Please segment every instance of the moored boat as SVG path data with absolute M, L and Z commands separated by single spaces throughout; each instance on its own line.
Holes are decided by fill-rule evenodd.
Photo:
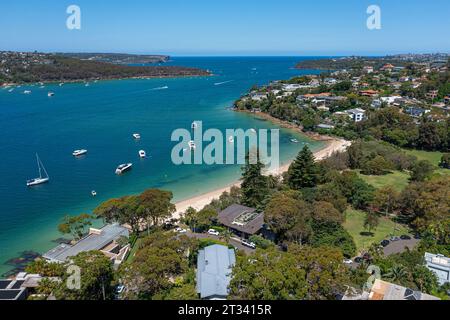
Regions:
M 85 155 L 88 151 L 84 149 L 80 149 L 82 150 L 76 150 L 71 154 L 76 157 L 79 156 Z
M 39 173 L 39 177 L 33 179 L 27 180 L 27 186 L 29 186 L 29 187 L 38 185 L 46 183 L 50 180 L 47 172 L 37 153 L 36 154 L 37 161 Z M 42 173 L 42 171 L 44 173 L 44 177 Z
M 133 135 L 134 139 L 138 140 L 141 139 L 141 135 L 138 133 L 134 133 Z
M 139 153 L 140 158 L 146 158 L 146 152 L 144 150 L 140 150 Z
M 115 172 L 118 175 L 120 175 L 126 172 L 127 171 L 131 170 L 132 166 L 132 163 L 127 163 L 129 164 L 122 164 L 118 166 Z

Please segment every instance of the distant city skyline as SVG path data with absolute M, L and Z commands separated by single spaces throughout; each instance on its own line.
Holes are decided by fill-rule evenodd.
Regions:
M 114 0 L 102 3 L 98 1 L 76 0 L 54 2 L 50 0 L 28 1 L 19 0 L 0 3 L 0 10 L 3 14 L 0 23 L 0 50 L 56 52 L 98 52 L 152 54 L 165 54 L 175 56 L 331 56 L 354 55 L 380 55 L 406 53 L 450 53 L 448 13 L 450 9 L 450 1 L 444 0 L 427 1 L 423 0 L 411 0 L 406 4 L 399 1 L 377 0 L 348 0 L 344 1 L 320 0 L 314 2 L 297 0 L 265 1 L 248 0 L 208 1 L 204 0 L 160 2 L 152 1 L 132 0 L 125 3 Z M 81 7 L 81 30 L 69 30 L 66 26 L 66 21 L 69 16 L 66 11 L 71 4 Z M 381 30 L 369 30 L 366 25 L 369 15 L 366 11 L 370 5 L 377 5 L 381 10 Z

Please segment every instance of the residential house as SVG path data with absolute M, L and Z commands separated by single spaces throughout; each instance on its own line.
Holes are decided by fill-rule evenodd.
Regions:
M 379 69 L 382 71 L 386 71 L 390 72 L 393 71 L 394 67 L 395 69 L 395 66 L 389 63 L 387 64 L 386 64 Z
M 429 91 L 426 95 L 427 98 L 431 100 L 433 100 L 437 97 L 439 92 L 437 91 L 439 90 L 433 90 Z
M 251 99 L 254 101 L 261 101 L 265 99 L 267 99 L 267 94 L 257 93 L 251 95 Z
M 37 274 L 29 274 L 25 272 L 21 272 L 13 279 L 4 279 L 0 280 L 0 300 L 26 300 L 30 294 L 34 294 L 36 289 L 39 285 L 39 282 L 45 278 Z M 61 281 L 59 278 L 53 277 L 45 277 L 52 281 Z
M 229 291 L 228 287 L 230 282 L 232 269 L 236 262 L 235 252 L 234 250 L 222 245 L 212 245 L 207 247 L 206 247 L 198 252 L 197 263 L 196 289 L 201 299 L 218 300 L 224 300 L 227 298 Z
M 114 264 L 116 266 L 123 262 L 130 248 L 130 246 L 121 247 L 116 241 L 121 237 L 129 237 L 129 230 L 126 228 L 118 224 L 111 224 L 99 229 L 90 228 L 88 235 L 74 244 L 73 245 L 67 244 L 62 244 L 44 254 L 43 257 L 44 258 L 51 262 L 62 263 L 82 252 L 96 250 L 100 251 L 111 260 Z
M 365 66 L 363 69 L 364 73 L 369 74 L 373 73 L 374 71 L 374 70 L 373 66 Z
M 3 279 L 1 280 L 0 281 L 0 301 L 3 300 L 26 300 L 28 296 L 28 292 L 26 288 L 22 287 L 23 280 L 17 280 Z
M 373 285 L 370 293 L 368 299 L 371 300 L 408 300 L 412 301 L 419 300 L 441 300 L 434 296 L 417 291 L 398 285 L 394 284 L 378 279 L 376 279 Z
M 386 105 L 391 105 L 398 99 L 402 99 L 402 97 L 400 96 L 389 96 L 387 97 L 382 97 L 380 98 L 381 102 L 388 104 Z
M 248 238 L 253 235 L 266 232 L 264 222 L 264 213 L 258 211 L 254 208 L 252 208 L 236 204 L 234 204 L 229 207 L 225 209 L 218 214 L 218 219 L 221 224 L 227 227 L 234 233 L 239 236 L 243 238 Z
M 370 89 L 368 90 L 362 90 L 358 93 L 360 93 L 360 95 L 369 97 L 373 97 L 378 96 L 379 92 L 375 90 L 370 90 Z
M 411 106 L 413 107 L 408 107 L 405 109 L 405 113 L 413 117 L 418 118 L 422 117 L 425 114 L 430 112 L 430 110 L 426 110 L 422 108 L 418 107 L 417 107 Z
M 374 99 L 371 104 L 371 107 L 375 109 L 378 109 L 382 107 L 382 103 L 384 103 L 379 99 Z
M 440 285 L 443 285 L 450 282 L 450 258 L 444 256 L 439 254 L 425 253 L 425 262 L 428 269 L 436 274 Z
M 348 114 L 351 119 L 355 122 L 359 122 L 364 120 L 366 111 L 362 109 L 358 108 L 354 109 L 346 110 L 345 113 Z
M 308 88 L 310 86 L 307 86 L 299 84 L 284 84 L 282 87 L 283 90 L 286 91 L 292 92 L 296 90 L 304 88 Z

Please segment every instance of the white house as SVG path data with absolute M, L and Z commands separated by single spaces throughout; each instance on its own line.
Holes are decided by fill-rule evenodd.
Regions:
M 359 122 L 363 120 L 364 120 L 366 111 L 362 109 L 358 108 L 354 109 L 352 109 L 344 111 L 350 116 L 350 118 L 355 122 Z

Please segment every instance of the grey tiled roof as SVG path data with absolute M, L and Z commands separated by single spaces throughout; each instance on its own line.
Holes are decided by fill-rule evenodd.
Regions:
M 225 298 L 228 294 L 228 287 L 231 277 L 231 272 L 236 260 L 234 250 L 222 245 L 211 245 L 199 251 L 197 261 L 197 291 L 200 295 L 201 298 Z
M 103 229 L 102 227 L 100 234 L 90 234 L 73 245 L 62 244 L 44 254 L 43 257 L 51 261 L 59 262 L 63 262 L 69 257 L 75 256 L 82 252 L 95 250 L 99 250 L 103 248 L 113 241 L 117 239 L 121 236 L 129 237 L 129 233 L 128 229 L 117 224 L 106 225 Z
M 242 226 L 240 225 L 233 224 L 233 222 L 237 218 L 244 213 L 256 212 L 256 209 L 236 204 L 234 204 L 222 211 L 218 214 L 218 218 L 220 223 L 226 226 L 245 233 L 248 234 L 255 234 L 263 228 L 264 222 L 264 213 L 261 213 L 258 215 L 251 221 Z

